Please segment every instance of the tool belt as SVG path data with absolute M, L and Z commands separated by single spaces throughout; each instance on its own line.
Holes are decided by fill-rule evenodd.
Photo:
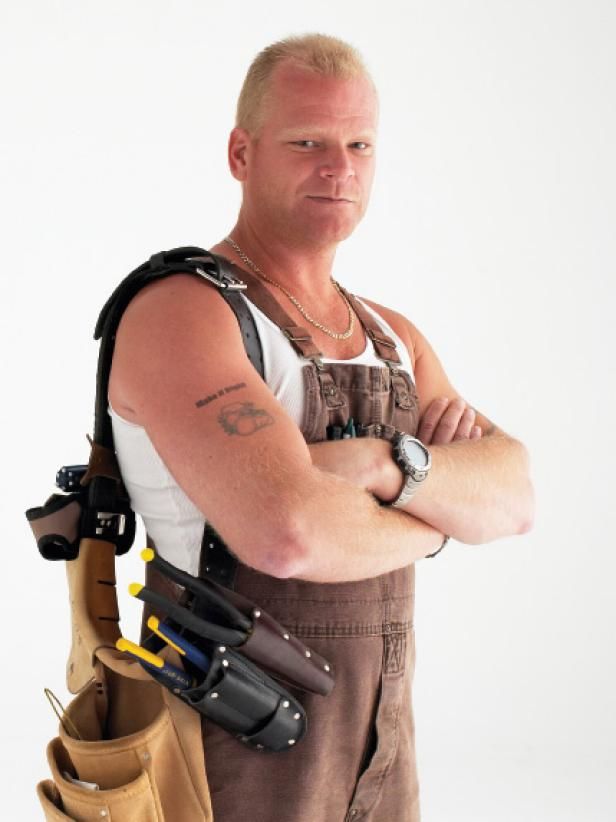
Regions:
M 131 592 L 166 616 L 156 629 L 128 654 L 122 651 L 115 577 L 115 556 L 127 553 L 135 538 L 135 518 L 115 457 L 111 424 L 107 411 L 108 384 L 116 332 L 124 309 L 139 290 L 153 280 L 176 273 L 192 273 L 217 287 L 236 313 L 251 362 L 263 377 L 263 361 L 256 326 L 240 292 L 246 286 L 227 269 L 223 260 L 200 248 L 188 247 L 154 255 L 119 284 L 101 312 L 94 337 L 101 340 L 97 376 L 94 430 L 88 464 L 63 466 L 56 476 L 57 490 L 41 505 L 25 512 L 43 558 L 66 561 L 72 621 L 72 644 L 67 667 L 67 686 L 76 697 L 65 712 L 77 737 L 72 736 L 63 721 L 58 738 L 50 743 L 48 753 L 54 781 L 41 783 L 37 792 L 49 819 L 72 818 L 57 812 L 63 808 L 83 820 L 113 806 L 114 797 L 126 799 L 126 786 L 118 775 L 106 778 L 104 761 L 114 761 L 114 745 L 136 745 L 140 735 L 151 742 L 153 725 L 169 722 L 183 744 L 170 755 L 171 742 L 162 742 L 148 772 L 162 813 L 178 819 L 178 796 L 156 769 L 171 756 L 174 771 L 186 777 L 185 819 L 210 819 L 211 815 L 200 737 L 200 716 L 206 716 L 259 753 L 289 751 L 305 737 L 308 719 L 300 701 L 288 688 L 327 696 L 335 682 L 331 666 L 257 605 L 218 581 L 193 577 L 147 549 L 141 555 L 156 571 L 184 589 L 179 602 L 169 600 L 144 585 L 132 585 Z M 78 763 L 86 756 L 77 743 L 96 748 L 104 776 L 102 780 Z M 61 775 L 69 774 L 100 785 L 95 797 L 83 795 L 83 788 Z M 203 535 L 220 540 L 209 524 Z M 221 567 L 218 580 L 225 580 L 225 570 Z

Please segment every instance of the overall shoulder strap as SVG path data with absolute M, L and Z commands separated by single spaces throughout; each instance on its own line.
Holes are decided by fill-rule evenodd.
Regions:
M 309 331 L 304 327 L 296 326 L 293 321 L 256 276 L 226 260 L 227 266 L 248 285 L 247 295 L 254 304 L 273 322 L 277 325 L 289 340 L 297 353 L 308 359 L 320 358 L 322 354 L 316 345 Z M 355 296 L 340 286 L 342 291 L 351 304 L 374 348 L 376 356 L 386 362 L 400 365 L 401 361 L 394 340 L 386 334 L 373 316 Z
M 294 321 L 279 304 L 263 284 L 260 279 L 248 271 L 235 265 L 230 260 L 225 260 L 226 265 L 247 284 L 247 296 L 283 333 L 289 340 L 296 353 L 308 359 L 319 358 L 323 355 L 314 342 L 310 333 L 307 328 L 295 325 Z
M 395 341 L 385 333 L 374 317 L 355 296 L 341 286 L 341 289 L 351 304 L 367 334 L 373 345 L 376 355 L 381 359 L 389 363 L 401 364 L 401 360 L 397 350 Z

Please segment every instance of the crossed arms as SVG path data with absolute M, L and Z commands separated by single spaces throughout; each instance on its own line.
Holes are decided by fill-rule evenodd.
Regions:
M 400 489 L 403 477 L 391 457 L 391 445 L 381 440 L 360 439 L 307 445 L 293 421 L 249 364 L 234 315 L 217 293 L 189 276 L 178 275 L 146 287 L 129 305 L 118 330 L 110 383 L 110 398 L 115 408 L 146 428 L 152 442 L 176 480 L 243 562 L 267 574 L 326 582 L 351 581 L 381 574 L 420 559 L 440 547 L 445 532 L 463 542 L 476 543 L 528 530 L 532 521 L 532 495 L 525 447 L 493 425 L 477 411 L 473 417 L 450 384 L 428 342 L 402 315 L 375 306 L 403 338 L 414 361 L 415 378 L 420 401 L 421 424 L 417 435 L 430 446 L 434 466 L 427 481 L 403 511 L 380 506 L 377 500 L 392 500 Z M 220 422 L 226 389 L 233 390 L 233 400 L 251 403 L 261 424 L 242 432 Z M 440 397 L 448 399 L 446 407 L 435 402 Z

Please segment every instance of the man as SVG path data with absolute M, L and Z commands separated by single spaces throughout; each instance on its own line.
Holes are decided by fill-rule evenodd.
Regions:
M 420 819 L 408 688 L 414 664 L 412 625 L 413 563 L 439 550 L 448 536 L 470 545 L 528 531 L 534 512 L 526 448 L 460 399 L 427 340 L 407 317 L 368 300 L 350 301 L 332 279 L 337 244 L 350 236 L 366 211 L 375 168 L 378 109 L 376 90 L 355 50 L 335 38 L 311 35 L 275 43 L 256 57 L 244 84 L 228 149 L 229 170 L 242 186 L 242 203 L 236 226 L 213 250 L 255 276 L 293 326 L 308 330 L 335 380 L 351 372 L 358 378 L 376 371 L 357 364 L 368 352 L 365 320 L 375 319 L 397 348 L 406 382 L 396 397 L 396 418 L 367 420 L 377 396 L 369 393 L 358 402 L 374 435 L 333 441 L 307 434 L 310 394 L 323 421 L 335 419 L 334 410 L 318 392 L 321 367 L 305 360 L 302 388 L 307 405 L 301 413 L 274 361 L 286 340 L 265 344 L 266 381 L 262 381 L 247 358 L 236 318 L 218 292 L 189 275 L 177 275 L 146 287 L 128 306 L 118 331 L 109 391 L 119 462 L 131 496 L 159 550 L 175 563 L 195 567 L 199 545 L 195 538 L 207 517 L 240 563 L 244 590 L 334 664 L 337 683 L 331 696 L 305 701 L 309 726 L 307 737 L 295 750 L 269 758 L 242 747 L 237 740 L 205 723 L 204 744 L 215 819 L 289 822 L 358 819 L 405 822 Z M 397 419 L 430 450 L 431 466 L 425 481 L 413 482 L 392 445 Z M 153 516 L 146 493 L 156 459 L 166 472 Z M 152 449 L 139 466 L 134 432 L 141 431 Z M 330 388 L 344 402 L 356 402 L 352 381 Z M 392 392 L 399 370 L 382 364 L 384 390 Z M 193 505 L 193 529 L 178 526 L 184 503 Z M 176 527 L 177 541 L 165 547 L 161 518 Z M 164 489 L 185 500 L 165 509 Z M 279 332 L 259 314 L 264 336 Z M 411 402 L 416 387 L 420 405 Z

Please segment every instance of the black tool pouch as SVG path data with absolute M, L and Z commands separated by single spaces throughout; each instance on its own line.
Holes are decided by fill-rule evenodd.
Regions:
M 217 646 L 211 656 L 211 667 L 202 682 L 196 687 L 181 691 L 177 694 L 182 700 L 256 750 L 279 752 L 289 749 L 302 739 L 307 729 L 307 719 L 303 707 L 290 693 L 251 662 L 226 646 Z
M 209 667 L 206 674 L 186 658 L 181 658 L 185 669 L 198 683 L 188 690 L 176 689 L 168 679 L 151 669 L 151 674 L 186 703 L 254 749 L 262 751 L 285 751 L 297 744 L 306 733 L 307 717 L 301 702 L 285 687 L 327 696 L 334 686 L 334 675 L 328 662 L 302 642 L 263 609 L 239 593 L 225 588 L 212 581 L 195 577 L 169 563 L 149 549 L 142 554 L 165 579 L 185 587 L 178 601 L 170 600 L 148 588 L 141 589 L 140 598 L 168 614 L 163 623 L 208 657 Z M 153 633 L 143 639 L 142 645 L 154 654 L 165 646 L 159 633 Z

